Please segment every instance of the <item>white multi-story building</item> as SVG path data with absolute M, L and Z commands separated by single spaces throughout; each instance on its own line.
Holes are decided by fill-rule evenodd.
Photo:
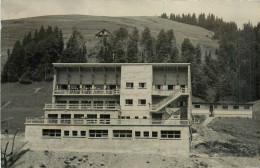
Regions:
M 54 63 L 54 73 L 52 102 L 47 103 L 44 108 L 45 112 L 44 117 L 38 118 L 26 118 L 26 126 L 25 137 L 32 149 L 47 150 L 81 151 L 90 152 L 125 152 L 152 153 L 169 155 L 173 155 L 177 153 L 189 154 L 191 137 L 190 132 L 191 106 L 191 96 L 190 63 L 78 63 Z

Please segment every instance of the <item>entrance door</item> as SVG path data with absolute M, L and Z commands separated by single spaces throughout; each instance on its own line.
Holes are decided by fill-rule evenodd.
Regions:
M 210 104 L 210 117 L 213 117 L 213 109 L 214 109 L 212 104 L 211 106 Z

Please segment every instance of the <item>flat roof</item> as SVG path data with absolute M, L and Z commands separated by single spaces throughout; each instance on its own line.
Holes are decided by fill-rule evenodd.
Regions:
M 252 107 L 253 103 L 243 103 L 229 102 L 212 102 L 214 103 L 208 102 L 192 102 L 192 104 L 196 104 L 209 105 L 251 105 Z
M 100 67 L 104 66 L 109 67 L 119 67 L 123 66 L 140 65 L 152 65 L 154 67 L 168 67 L 172 66 L 181 67 L 186 67 L 191 64 L 189 63 L 53 63 L 53 66 L 56 67 Z

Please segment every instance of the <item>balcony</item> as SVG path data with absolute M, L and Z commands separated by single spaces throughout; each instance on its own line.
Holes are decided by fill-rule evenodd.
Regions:
M 55 89 L 54 91 L 54 95 L 118 95 L 120 94 L 120 90 L 119 89 L 109 90 L 94 89 L 90 90 L 83 89 L 73 90 L 69 90 Z
M 100 105 L 90 104 L 92 105 L 88 104 L 61 104 L 57 103 L 55 104 L 45 104 L 45 106 L 44 110 L 120 110 L 120 105 Z
M 38 118 L 26 118 L 26 123 L 24 124 L 33 124 L 38 125 L 36 124 L 53 125 L 100 125 L 131 125 L 129 126 L 134 125 L 189 125 L 189 121 L 187 120 L 172 119 L 166 120 L 143 119 L 118 119 L 116 118 L 106 119 L 88 118 L 90 119 L 85 118 L 77 119 L 62 119 Z

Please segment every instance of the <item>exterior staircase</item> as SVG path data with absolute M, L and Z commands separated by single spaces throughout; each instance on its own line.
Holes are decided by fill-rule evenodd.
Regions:
M 189 89 L 187 88 L 182 88 L 180 89 L 174 90 L 170 95 L 159 102 L 158 104 L 154 105 L 151 106 L 151 112 L 156 112 L 161 110 L 173 101 L 177 99 L 179 97 L 183 95 L 189 95 Z

